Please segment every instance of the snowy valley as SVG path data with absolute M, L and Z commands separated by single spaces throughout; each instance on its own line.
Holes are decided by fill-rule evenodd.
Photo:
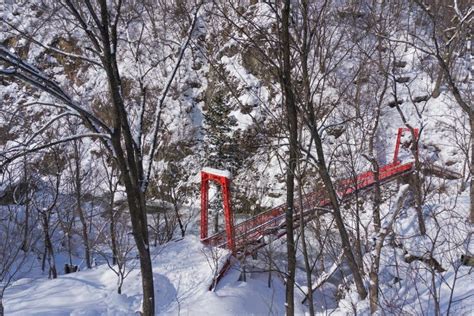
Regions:
M 373 1 L 369 0 L 279 1 L 241 0 L 222 1 L 142 0 L 7 0 L 0 3 L 1 22 L 0 49 L 0 315 L 454 315 L 474 315 L 474 49 L 472 37 L 474 10 L 469 0 Z

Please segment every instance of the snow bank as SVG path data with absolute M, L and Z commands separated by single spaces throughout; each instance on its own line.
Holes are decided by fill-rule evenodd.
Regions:
M 230 179 L 232 179 L 232 175 L 230 171 L 211 168 L 210 167 L 206 167 L 202 169 L 202 172 L 215 175 L 224 177 Z

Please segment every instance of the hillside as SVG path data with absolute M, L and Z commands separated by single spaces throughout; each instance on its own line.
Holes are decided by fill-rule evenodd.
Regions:
M 54 1 L 7 1 L 1 10 L 4 29 L 0 34 L 0 304 L 6 315 L 127 315 L 138 313 L 164 315 L 366 314 L 395 315 L 471 315 L 474 307 L 474 230 L 474 143 L 472 9 L 468 1 L 269 1 Z M 278 224 L 242 242 L 247 248 L 256 243 L 260 250 L 215 248 L 200 242 L 201 170 L 207 166 L 232 174 L 231 201 L 234 223 L 240 223 L 264 211 L 282 205 Z M 218 185 L 210 184 L 208 236 L 227 229 Z M 409 165 L 409 170 L 384 181 L 377 181 L 385 165 Z M 212 291 L 208 291 L 230 257 L 231 267 Z M 361 188 L 357 183 L 365 173 L 374 179 L 370 186 Z M 399 127 L 405 131 L 397 144 Z M 312 205 L 303 204 L 310 195 Z

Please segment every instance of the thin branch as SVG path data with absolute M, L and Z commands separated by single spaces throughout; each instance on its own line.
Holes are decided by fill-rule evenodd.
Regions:
M 100 57 L 99 51 L 100 53 L 102 49 L 102 48 L 97 38 L 97 35 L 92 32 L 88 26 L 88 25 L 73 3 L 69 0 L 65 0 L 65 5 L 79 22 L 82 28 L 85 32 L 91 41 L 95 48 L 95 49 Z
M 21 35 L 21 36 L 37 45 L 47 50 L 49 50 L 70 58 L 77 59 L 88 62 L 97 66 L 102 67 L 102 64 L 88 57 L 72 53 L 69 53 L 55 47 L 48 45 L 46 45 L 37 40 L 32 36 L 29 35 L 12 24 L 7 21 L 1 21 L 13 29 Z
M 35 132 L 33 132 L 33 134 L 25 143 L 25 145 L 27 145 L 35 138 L 43 132 L 52 124 L 63 117 L 71 115 L 76 116 L 77 116 L 77 114 L 70 112 L 64 112 L 66 113 L 62 113 L 54 117 L 38 130 Z
M 0 76 L 15 77 L 23 81 L 25 81 L 63 101 L 70 109 L 77 112 L 82 117 L 97 125 L 108 133 L 112 133 L 111 132 L 107 125 L 94 115 L 72 100 L 62 89 L 57 83 L 47 77 L 37 68 L 25 62 L 19 57 L 9 51 L 4 45 L 0 45 L 0 61 L 3 61 L 12 67 L 0 69 Z M 94 125 L 95 130 L 99 129 Z
M 151 174 L 153 158 L 157 149 L 158 142 L 157 141 L 158 136 L 158 132 L 160 128 L 160 123 L 162 111 L 166 97 L 173 81 L 180 66 L 186 50 L 193 35 L 195 26 L 197 21 L 198 13 L 201 7 L 202 3 L 200 3 L 197 8 L 194 14 L 192 23 L 189 29 L 187 38 L 182 47 L 174 68 L 172 73 L 166 85 L 163 93 L 160 99 L 158 104 L 158 108 L 156 113 L 152 139 L 152 145 L 149 152 L 148 157 L 148 165 L 146 171 L 146 175 L 143 182 L 142 186 L 142 190 L 144 193 L 147 189 L 149 181 Z
M 37 152 L 44 149 L 49 148 L 56 145 L 68 142 L 74 140 L 84 138 L 105 138 L 110 139 L 110 135 L 101 133 L 84 133 L 86 134 L 75 135 L 68 137 L 55 141 L 36 147 L 30 149 L 26 148 L 15 150 L 21 152 L 10 157 L 7 157 L 5 153 L 0 153 L 0 156 L 2 156 L 6 159 L 0 164 L 0 172 L 4 166 L 13 161 L 19 158 L 27 155 L 31 153 Z

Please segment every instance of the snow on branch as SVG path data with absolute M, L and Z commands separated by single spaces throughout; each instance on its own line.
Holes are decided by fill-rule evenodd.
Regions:
M 151 174 L 152 169 L 153 157 L 155 155 L 158 145 L 158 132 L 160 128 L 160 123 L 162 111 L 166 97 L 173 81 L 180 66 L 186 50 L 190 42 L 193 35 L 198 16 L 198 14 L 202 4 L 202 1 L 198 6 L 194 14 L 193 19 L 190 26 L 186 40 L 181 47 L 179 55 L 174 68 L 165 87 L 164 91 L 159 101 L 158 106 L 154 113 L 155 119 L 155 123 L 153 128 L 152 137 L 152 145 L 149 151 L 148 156 L 148 165 L 145 170 L 146 174 L 145 180 L 142 186 L 142 191 L 145 192 L 148 185 Z
M 19 158 L 38 151 L 60 144 L 83 138 L 103 138 L 110 139 L 110 135 L 102 133 L 86 133 L 84 134 L 74 135 L 65 138 L 32 148 L 28 148 L 24 146 L 15 149 L 15 151 L 20 152 L 9 157 L 8 156 L 8 152 L 0 152 L 0 173 L 4 166 L 15 160 Z M 9 150 L 10 152 L 13 150 Z
M 305 298 L 303 299 L 301 303 L 305 304 L 308 298 L 309 291 L 315 291 L 327 282 L 332 275 L 338 270 L 344 259 L 344 255 L 342 251 L 340 254 L 331 266 L 320 274 L 320 275 L 313 284 L 311 289 L 308 289 L 305 294 Z
M 110 135 L 111 131 L 106 124 L 93 114 L 72 100 L 61 88 L 57 83 L 47 77 L 37 68 L 24 61 L 19 57 L 9 51 L 4 45 L 0 45 L 0 61 L 3 61 L 7 66 L 7 68 L 0 68 L 0 76 L 17 78 L 32 85 L 62 101 L 70 109 L 76 112 L 89 123 L 94 132 L 98 132 L 101 129 Z
M 64 112 L 66 113 L 62 113 L 56 116 L 51 119 L 39 129 L 35 132 L 33 132 L 33 134 L 25 143 L 25 145 L 27 145 L 31 143 L 34 138 L 35 138 L 43 132 L 52 124 L 63 117 L 71 115 L 77 115 L 77 114 L 70 112 Z
M 474 16 L 474 8 L 470 7 L 468 12 L 464 15 L 461 12 L 457 6 L 457 2 L 455 7 L 459 19 L 459 23 L 454 27 L 454 34 L 449 39 L 446 43 L 446 46 L 449 46 L 453 40 L 457 38 L 461 34 L 459 34 L 461 29 L 465 23 L 466 21 L 468 25 L 472 22 L 472 16 Z
M 4 23 L 16 31 L 22 36 L 28 40 L 45 49 L 59 54 L 70 58 L 82 60 L 88 62 L 97 66 L 102 67 L 102 65 L 98 62 L 97 61 L 85 56 L 67 52 L 64 51 L 55 47 L 48 45 L 46 45 L 37 40 L 32 36 L 29 35 L 25 32 L 21 30 L 17 27 L 7 21 L 3 20 Z

